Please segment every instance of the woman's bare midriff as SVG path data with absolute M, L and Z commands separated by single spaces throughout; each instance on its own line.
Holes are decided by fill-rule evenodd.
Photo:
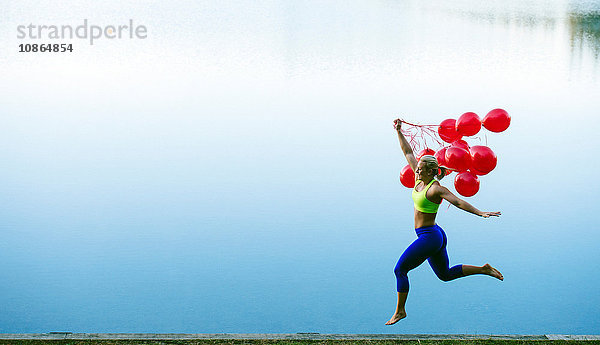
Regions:
M 415 228 L 417 228 L 436 225 L 435 224 L 435 220 L 437 213 L 424 213 L 419 211 L 415 209 L 414 214 Z

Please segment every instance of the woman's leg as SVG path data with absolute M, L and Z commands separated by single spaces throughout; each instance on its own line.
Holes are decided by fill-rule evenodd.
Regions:
M 449 281 L 465 276 L 463 272 L 463 265 L 456 265 L 450 268 L 449 265 L 449 260 L 446 248 L 447 244 L 447 238 L 445 233 L 441 227 L 438 227 L 442 237 L 442 245 L 439 251 L 432 255 L 428 258 L 428 262 L 436 275 L 440 280 L 445 281 Z
M 503 280 L 502 274 L 497 270 L 488 264 L 483 266 L 461 265 L 456 265 L 450 268 L 448 256 L 446 248 L 447 242 L 447 238 L 445 232 L 440 228 L 443 238 L 443 244 L 441 250 L 428 258 L 428 261 L 433 270 L 440 280 L 445 281 L 450 281 L 465 276 L 477 274 L 483 274 L 491 276 L 501 280 Z
M 423 263 L 429 256 L 438 251 L 442 243 L 442 238 L 435 232 L 428 232 L 420 235 L 403 253 L 395 267 L 394 272 L 396 276 L 397 282 L 398 299 L 395 313 L 385 325 L 390 325 L 395 323 L 406 316 L 405 305 L 409 289 L 408 272 Z
M 396 310 L 394 314 L 391 319 L 387 322 L 386 321 L 386 325 L 392 325 L 402 319 L 406 317 L 405 305 L 408 293 L 409 292 L 397 292 L 398 296 Z

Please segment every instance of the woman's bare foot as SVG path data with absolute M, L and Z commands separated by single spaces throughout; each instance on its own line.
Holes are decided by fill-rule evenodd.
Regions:
M 396 312 L 388 322 L 386 322 L 386 325 L 392 325 L 399 321 L 400 320 L 406 317 L 407 315 L 405 311 L 400 311 L 402 312 Z
M 482 267 L 483 269 L 483 273 L 491 276 L 503 281 L 503 275 L 496 269 L 487 263 Z

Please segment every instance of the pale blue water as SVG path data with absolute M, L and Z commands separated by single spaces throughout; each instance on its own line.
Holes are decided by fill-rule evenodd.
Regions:
M 435 333 L 600 334 L 599 232 L 594 220 L 598 207 L 600 72 L 599 3 L 595 1 L 467 1 L 379 1 L 375 2 L 315 1 L 208 2 L 174 1 L 144 6 L 133 0 L 110 4 L 26 1 L 1 3 L 0 74 L 0 220 L 0 333 L 64 331 L 87 332 L 277 333 L 282 332 L 357 333 Z M 467 200 L 483 210 L 503 212 L 499 219 L 482 219 L 453 208 L 442 207 L 437 219 L 448 235 L 451 264 L 492 264 L 504 273 L 504 283 L 481 275 L 444 283 L 438 280 L 426 263 L 410 273 L 411 290 L 407 304 L 408 317 L 393 327 L 383 326 L 394 310 L 396 299 L 394 265 L 404 249 L 414 240 L 410 191 L 399 184 L 398 173 L 405 163 L 391 123 L 399 115 L 416 122 L 433 124 L 472 110 L 481 116 L 500 106 L 513 116 L 508 131 L 479 138 L 498 153 L 498 167 L 482 179 L 479 194 Z M 100 23 L 120 23 L 132 18 L 148 26 L 148 40 L 100 41 L 92 46 L 76 40 L 74 54 L 17 54 L 16 25 L 31 23 L 80 24 L 84 18 Z M 453 190 L 451 178 L 442 182 Z

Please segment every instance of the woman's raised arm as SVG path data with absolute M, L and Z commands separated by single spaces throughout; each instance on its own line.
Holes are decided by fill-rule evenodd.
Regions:
M 401 132 L 401 125 L 403 121 L 397 118 L 394 122 L 396 125 L 396 129 L 400 145 L 409 165 L 413 171 L 416 171 L 417 161 L 415 157 L 412 149 L 410 145 L 404 136 Z

